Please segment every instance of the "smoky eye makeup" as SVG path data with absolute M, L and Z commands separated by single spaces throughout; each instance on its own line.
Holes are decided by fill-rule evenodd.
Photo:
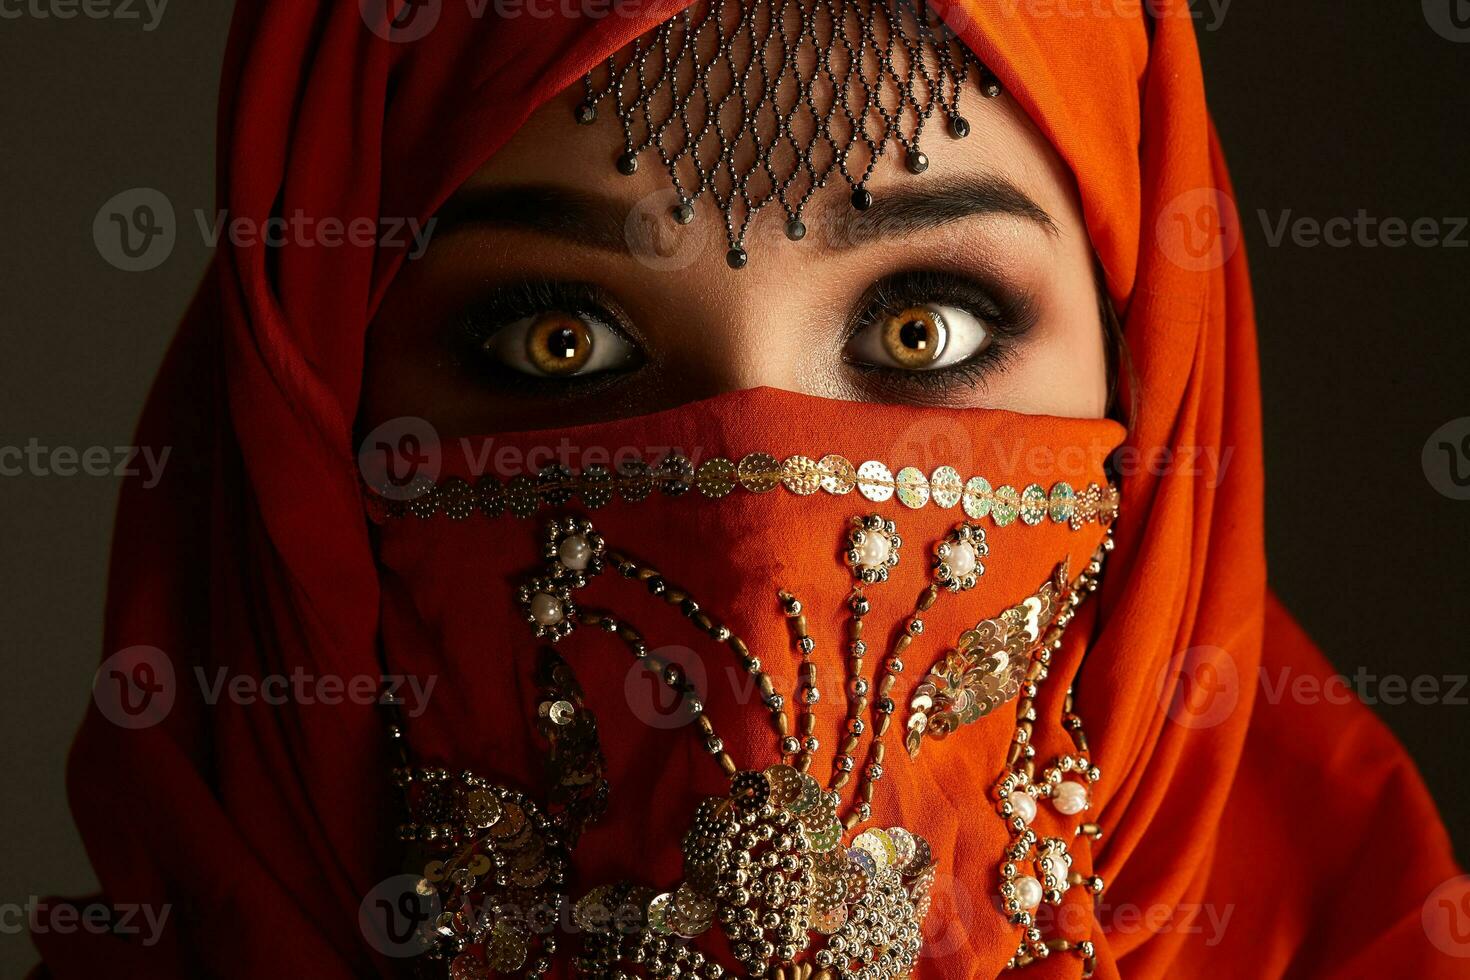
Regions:
M 905 400 L 915 394 L 942 392 L 961 387 L 978 388 L 1001 371 L 1019 354 L 1020 344 L 1038 320 L 1036 304 L 1029 294 L 1013 288 L 993 285 L 964 274 L 932 269 L 915 269 L 889 275 L 871 286 L 859 301 L 848 324 L 842 358 L 861 384 L 881 394 L 876 400 Z
M 516 390 L 530 394 L 565 395 L 607 386 L 645 363 L 643 347 L 633 338 L 632 324 L 615 301 L 600 287 L 580 282 L 528 279 L 502 286 L 464 311 L 454 321 L 450 343 L 457 360 L 499 390 Z
M 963 388 L 975 389 L 1006 368 L 1037 319 L 1036 304 L 1025 290 L 998 286 L 965 274 L 933 269 L 914 269 L 888 275 L 867 288 L 846 318 L 833 346 L 814 346 L 813 355 L 836 349 L 837 371 L 849 372 L 851 389 L 872 401 L 926 401 Z M 456 359 L 485 386 L 525 398 L 568 399 L 595 395 L 620 384 L 651 360 L 676 361 L 671 350 L 661 356 L 637 339 L 639 330 L 608 290 L 590 283 L 526 278 L 500 286 L 453 318 L 452 340 Z

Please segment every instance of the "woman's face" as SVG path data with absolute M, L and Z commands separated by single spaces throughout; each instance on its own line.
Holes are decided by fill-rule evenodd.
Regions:
M 769 386 L 838 399 L 924 405 L 1001 408 L 1028 413 L 1097 418 L 1105 413 L 1108 389 L 1106 343 L 1090 246 L 1070 172 L 1010 98 L 986 99 L 971 86 L 960 99 L 972 133 L 956 141 L 932 118 L 923 139 L 928 171 L 912 176 L 891 146 L 867 184 L 876 201 L 868 211 L 857 212 L 841 179 L 815 192 L 805 211 L 806 239 L 787 241 L 784 212 L 774 204 L 758 212 L 746 236 L 747 266 L 731 270 L 723 218 L 707 195 L 696 202 L 694 221 L 680 226 L 668 216 L 675 199 L 667 174 L 648 153 L 629 177 L 612 166 L 623 145 L 615 121 L 576 126 L 569 94 L 546 105 L 448 202 L 425 254 L 402 265 L 369 332 L 362 420 L 366 428 L 398 416 L 423 416 L 444 436 L 573 425 L 651 412 L 732 390 Z

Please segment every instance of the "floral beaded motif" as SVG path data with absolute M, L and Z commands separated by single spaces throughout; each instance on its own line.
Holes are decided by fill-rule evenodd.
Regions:
M 720 980 L 729 975 L 696 941 L 718 928 L 745 975 L 773 980 L 897 980 L 910 975 L 921 954 L 923 923 L 938 865 L 926 839 L 902 827 L 871 826 L 875 786 L 885 773 L 885 738 L 897 707 L 892 693 L 911 644 L 925 634 L 925 615 L 943 597 L 975 589 L 990 551 L 979 523 L 960 523 L 934 545 L 928 581 L 870 676 L 864 622 L 871 609 L 867 589 L 884 587 L 901 557 L 897 522 L 874 514 L 852 518 L 840 551 L 854 578 L 847 605 L 847 714 L 826 785 L 809 772 L 817 751 L 816 712 L 822 698 L 802 601 L 784 589 L 777 594 L 798 663 L 795 723 L 769 674 L 740 638 L 690 594 L 651 566 L 612 549 L 585 517 L 557 517 L 544 528 L 542 567 L 528 576 L 516 595 L 533 635 L 556 643 L 583 626 L 614 635 L 690 707 L 703 748 L 730 780 L 728 793 L 703 799 L 682 842 L 683 878 L 663 891 L 625 880 L 591 888 L 569 906 L 578 937 L 572 962 L 577 975 L 598 980 L 663 977 Z M 548 971 L 560 947 L 554 928 L 536 928 L 516 911 L 568 908 L 571 855 L 581 832 L 607 808 L 608 788 L 595 720 L 583 703 L 570 664 L 548 648 L 538 664 L 542 695 L 537 711 L 553 781 L 547 806 L 474 773 L 410 767 L 405 747 L 399 776 L 410 818 L 401 837 L 426 851 L 418 891 L 436 900 L 422 939 L 432 959 L 446 963 L 450 980 Z M 998 808 L 1013 836 L 1001 866 L 1001 902 L 1026 935 L 1011 965 L 1019 966 L 1059 949 L 1077 949 L 1090 963 L 1091 945 L 1041 939 L 1030 912 L 1078 883 L 1065 840 L 1038 837 L 1030 826 L 1040 801 L 1066 816 L 1086 811 L 1097 775 L 1068 702 L 1067 726 L 1079 738 L 1079 754 L 1060 757 L 1035 778 L 1027 732 L 1035 716 L 1031 705 L 1050 652 L 1098 573 L 1102 549 L 1083 575 L 1069 583 L 1064 562 L 1035 595 L 968 630 L 926 676 L 910 705 L 906 747 L 915 755 L 923 737 L 940 738 L 1020 693 L 1020 726 L 1008 769 L 997 784 Z M 662 660 L 625 618 L 577 601 L 591 578 L 606 570 L 642 586 L 728 650 L 757 684 L 775 732 L 781 761 L 762 770 L 737 764 L 678 664 Z M 758 483 L 763 493 L 785 484 L 768 456 L 732 469 L 735 481 Z M 1037 494 L 1018 495 L 1017 515 L 1028 524 L 1037 521 Z M 796 493 L 814 493 L 826 478 L 805 464 Z M 953 470 L 941 483 L 947 495 L 961 484 Z M 390 734 L 403 748 L 403 731 L 396 720 Z M 856 470 L 854 486 L 873 475 Z

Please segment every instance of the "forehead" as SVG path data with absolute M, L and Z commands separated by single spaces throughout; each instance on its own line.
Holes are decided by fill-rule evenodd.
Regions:
M 931 15 L 909 8 L 846 3 L 807 5 L 758 3 L 694 7 L 618 53 L 586 79 L 538 109 L 516 135 L 466 185 L 471 188 L 536 185 L 588 192 L 618 201 L 641 221 L 691 220 L 741 247 L 750 236 L 781 237 L 851 219 L 854 202 L 961 176 L 1001 177 L 1066 227 L 1079 220 L 1072 177 L 1053 149 L 1009 97 L 987 98 L 995 80 Z

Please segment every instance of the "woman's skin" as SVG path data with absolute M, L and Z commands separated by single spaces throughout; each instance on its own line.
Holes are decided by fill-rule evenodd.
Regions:
M 444 436 L 566 426 L 651 412 L 730 391 L 763 385 L 846 400 L 1007 409 L 1027 413 L 1096 418 L 1105 414 L 1108 389 L 1106 347 L 1091 249 L 1071 176 L 1050 145 L 1009 97 L 986 99 L 971 87 L 962 92 L 961 111 L 973 128 L 967 139 L 952 140 L 938 117 L 931 119 L 921 144 L 931 163 L 924 174 L 911 175 L 891 145 L 868 183 L 876 204 L 857 212 L 840 178 L 815 192 L 805 212 L 806 240 L 787 241 L 784 212 L 774 204 L 758 212 L 746 237 L 747 266 L 731 270 L 722 218 L 708 196 L 696 201 L 694 221 L 680 226 L 667 217 L 675 200 L 668 176 L 651 152 L 640 156 L 638 173 L 625 177 L 612 165 L 621 150 L 621 130 L 611 118 L 583 127 L 572 122 L 573 93 L 546 104 L 444 207 L 428 251 L 400 268 L 369 331 L 361 423 L 366 429 L 399 415 L 424 417 Z M 940 370 L 922 371 L 901 364 L 931 363 L 940 338 L 933 323 L 911 312 L 928 303 L 948 327 Z M 616 371 L 547 375 L 538 365 L 589 372 L 605 363 Z

